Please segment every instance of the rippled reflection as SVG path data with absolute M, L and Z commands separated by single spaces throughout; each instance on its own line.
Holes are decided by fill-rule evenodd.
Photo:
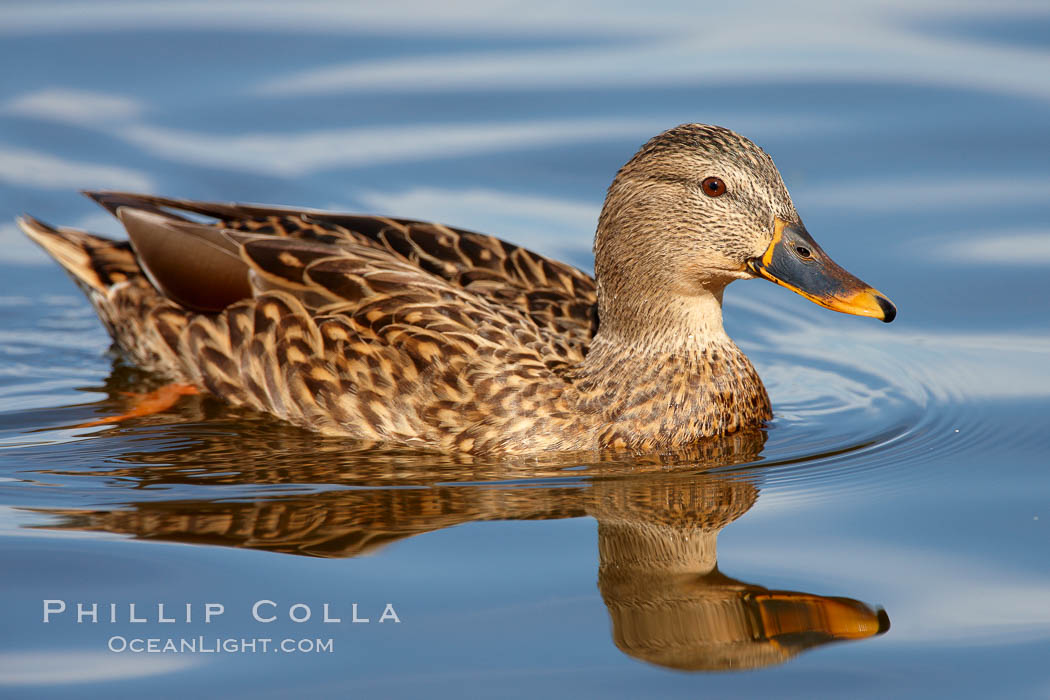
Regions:
M 190 440 L 175 448 L 149 442 L 139 451 L 131 440 L 117 467 L 90 470 L 90 477 L 131 479 L 141 487 L 180 484 L 322 486 L 326 491 L 240 500 L 129 500 L 103 508 L 33 509 L 58 519 L 47 528 L 130 535 L 137 538 L 237 547 L 316 557 L 353 557 L 372 552 L 393 541 L 469 522 L 552 519 L 590 516 L 598 520 L 598 586 L 611 618 L 614 643 L 627 655 L 661 666 L 694 671 L 754 668 L 782 662 L 804 650 L 836 641 L 867 638 L 887 631 L 889 622 L 885 612 L 849 598 L 770 589 L 728 577 L 717 568 L 717 536 L 725 526 L 744 515 L 760 497 L 757 477 L 714 469 L 756 462 L 767 438 L 760 430 L 704 443 L 690 453 L 628 461 L 486 463 L 469 458 L 402 452 L 348 449 L 346 442 L 327 439 L 265 420 L 239 422 L 235 441 L 214 421 L 212 434 L 195 428 Z M 183 407 L 187 418 L 204 418 L 211 404 L 205 401 Z M 75 474 L 44 469 L 43 474 Z M 111 390 L 121 386 L 117 372 Z
M 729 577 L 717 569 L 717 536 L 722 529 L 748 511 L 759 497 L 755 484 L 739 478 L 704 475 L 685 481 L 649 478 L 601 490 L 588 512 L 598 519 L 600 562 L 598 582 L 612 621 L 614 642 L 625 653 L 653 664 L 684 670 L 752 669 L 782 662 L 805 650 L 831 642 L 867 638 L 884 632 L 890 627 L 887 614 L 854 599 L 766 588 Z

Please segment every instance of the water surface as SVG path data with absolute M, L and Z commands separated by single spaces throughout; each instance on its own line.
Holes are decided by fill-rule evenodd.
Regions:
M 560 4 L 523 14 L 485 4 L 386 10 L 338 4 L 40 2 L 4 5 L 0 16 L 0 244 L 0 601 L 0 683 L 12 697 L 156 695 L 434 697 L 482 696 L 1043 697 L 1050 695 L 1050 474 L 1050 311 L 1050 168 L 1050 12 L 1034 4 L 870 3 L 708 7 L 687 3 L 633 9 Z M 359 448 L 199 397 L 166 413 L 109 427 L 74 427 L 122 409 L 125 395 L 157 383 L 111 354 L 106 334 L 74 285 L 9 223 L 18 212 L 115 235 L 119 227 L 75 190 L 119 187 L 200 199 L 268 202 L 423 217 L 492 233 L 589 269 L 594 222 L 611 175 L 649 136 L 686 120 L 723 124 L 749 135 L 775 157 L 810 232 L 838 262 L 892 297 L 901 312 L 892 326 L 828 312 L 765 282 L 734 283 L 726 294 L 726 327 L 756 364 L 772 396 L 776 417 L 768 429 L 713 442 L 691 453 L 642 460 L 479 460 Z M 110 651 L 113 638 L 332 640 L 321 652 L 143 653 Z M 76 603 L 98 604 L 98 622 L 76 622 Z M 68 609 L 43 623 L 44 600 L 65 601 Z M 225 608 L 205 623 L 207 603 Z

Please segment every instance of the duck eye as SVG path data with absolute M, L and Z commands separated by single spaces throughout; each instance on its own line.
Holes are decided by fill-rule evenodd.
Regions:
M 709 177 L 702 181 L 702 189 L 705 194 L 711 197 L 718 197 L 722 195 L 726 192 L 726 186 L 723 180 L 717 177 Z
M 803 246 L 796 246 L 795 250 L 801 258 L 809 258 L 811 255 L 811 251 L 807 248 Z

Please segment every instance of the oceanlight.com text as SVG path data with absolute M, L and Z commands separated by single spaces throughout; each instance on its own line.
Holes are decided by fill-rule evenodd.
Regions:
M 115 653 L 206 653 L 233 654 L 256 653 L 282 653 L 287 654 L 334 653 L 334 640 L 330 638 L 275 639 L 271 638 L 229 638 L 198 636 L 194 637 L 175 637 L 155 638 L 127 637 L 116 635 L 109 638 L 107 645 L 108 650 Z

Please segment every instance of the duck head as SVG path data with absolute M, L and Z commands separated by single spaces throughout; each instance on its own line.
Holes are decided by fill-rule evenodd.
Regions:
M 787 288 L 820 305 L 841 312 L 892 321 L 897 310 L 886 297 L 836 264 L 809 235 L 770 156 L 749 140 L 723 127 L 686 123 L 652 138 L 619 172 L 610 187 L 595 238 L 595 265 L 602 330 L 626 335 L 658 327 L 665 336 L 685 332 L 721 332 L 721 300 L 724 287 L 733 280 L 761 277 Z

